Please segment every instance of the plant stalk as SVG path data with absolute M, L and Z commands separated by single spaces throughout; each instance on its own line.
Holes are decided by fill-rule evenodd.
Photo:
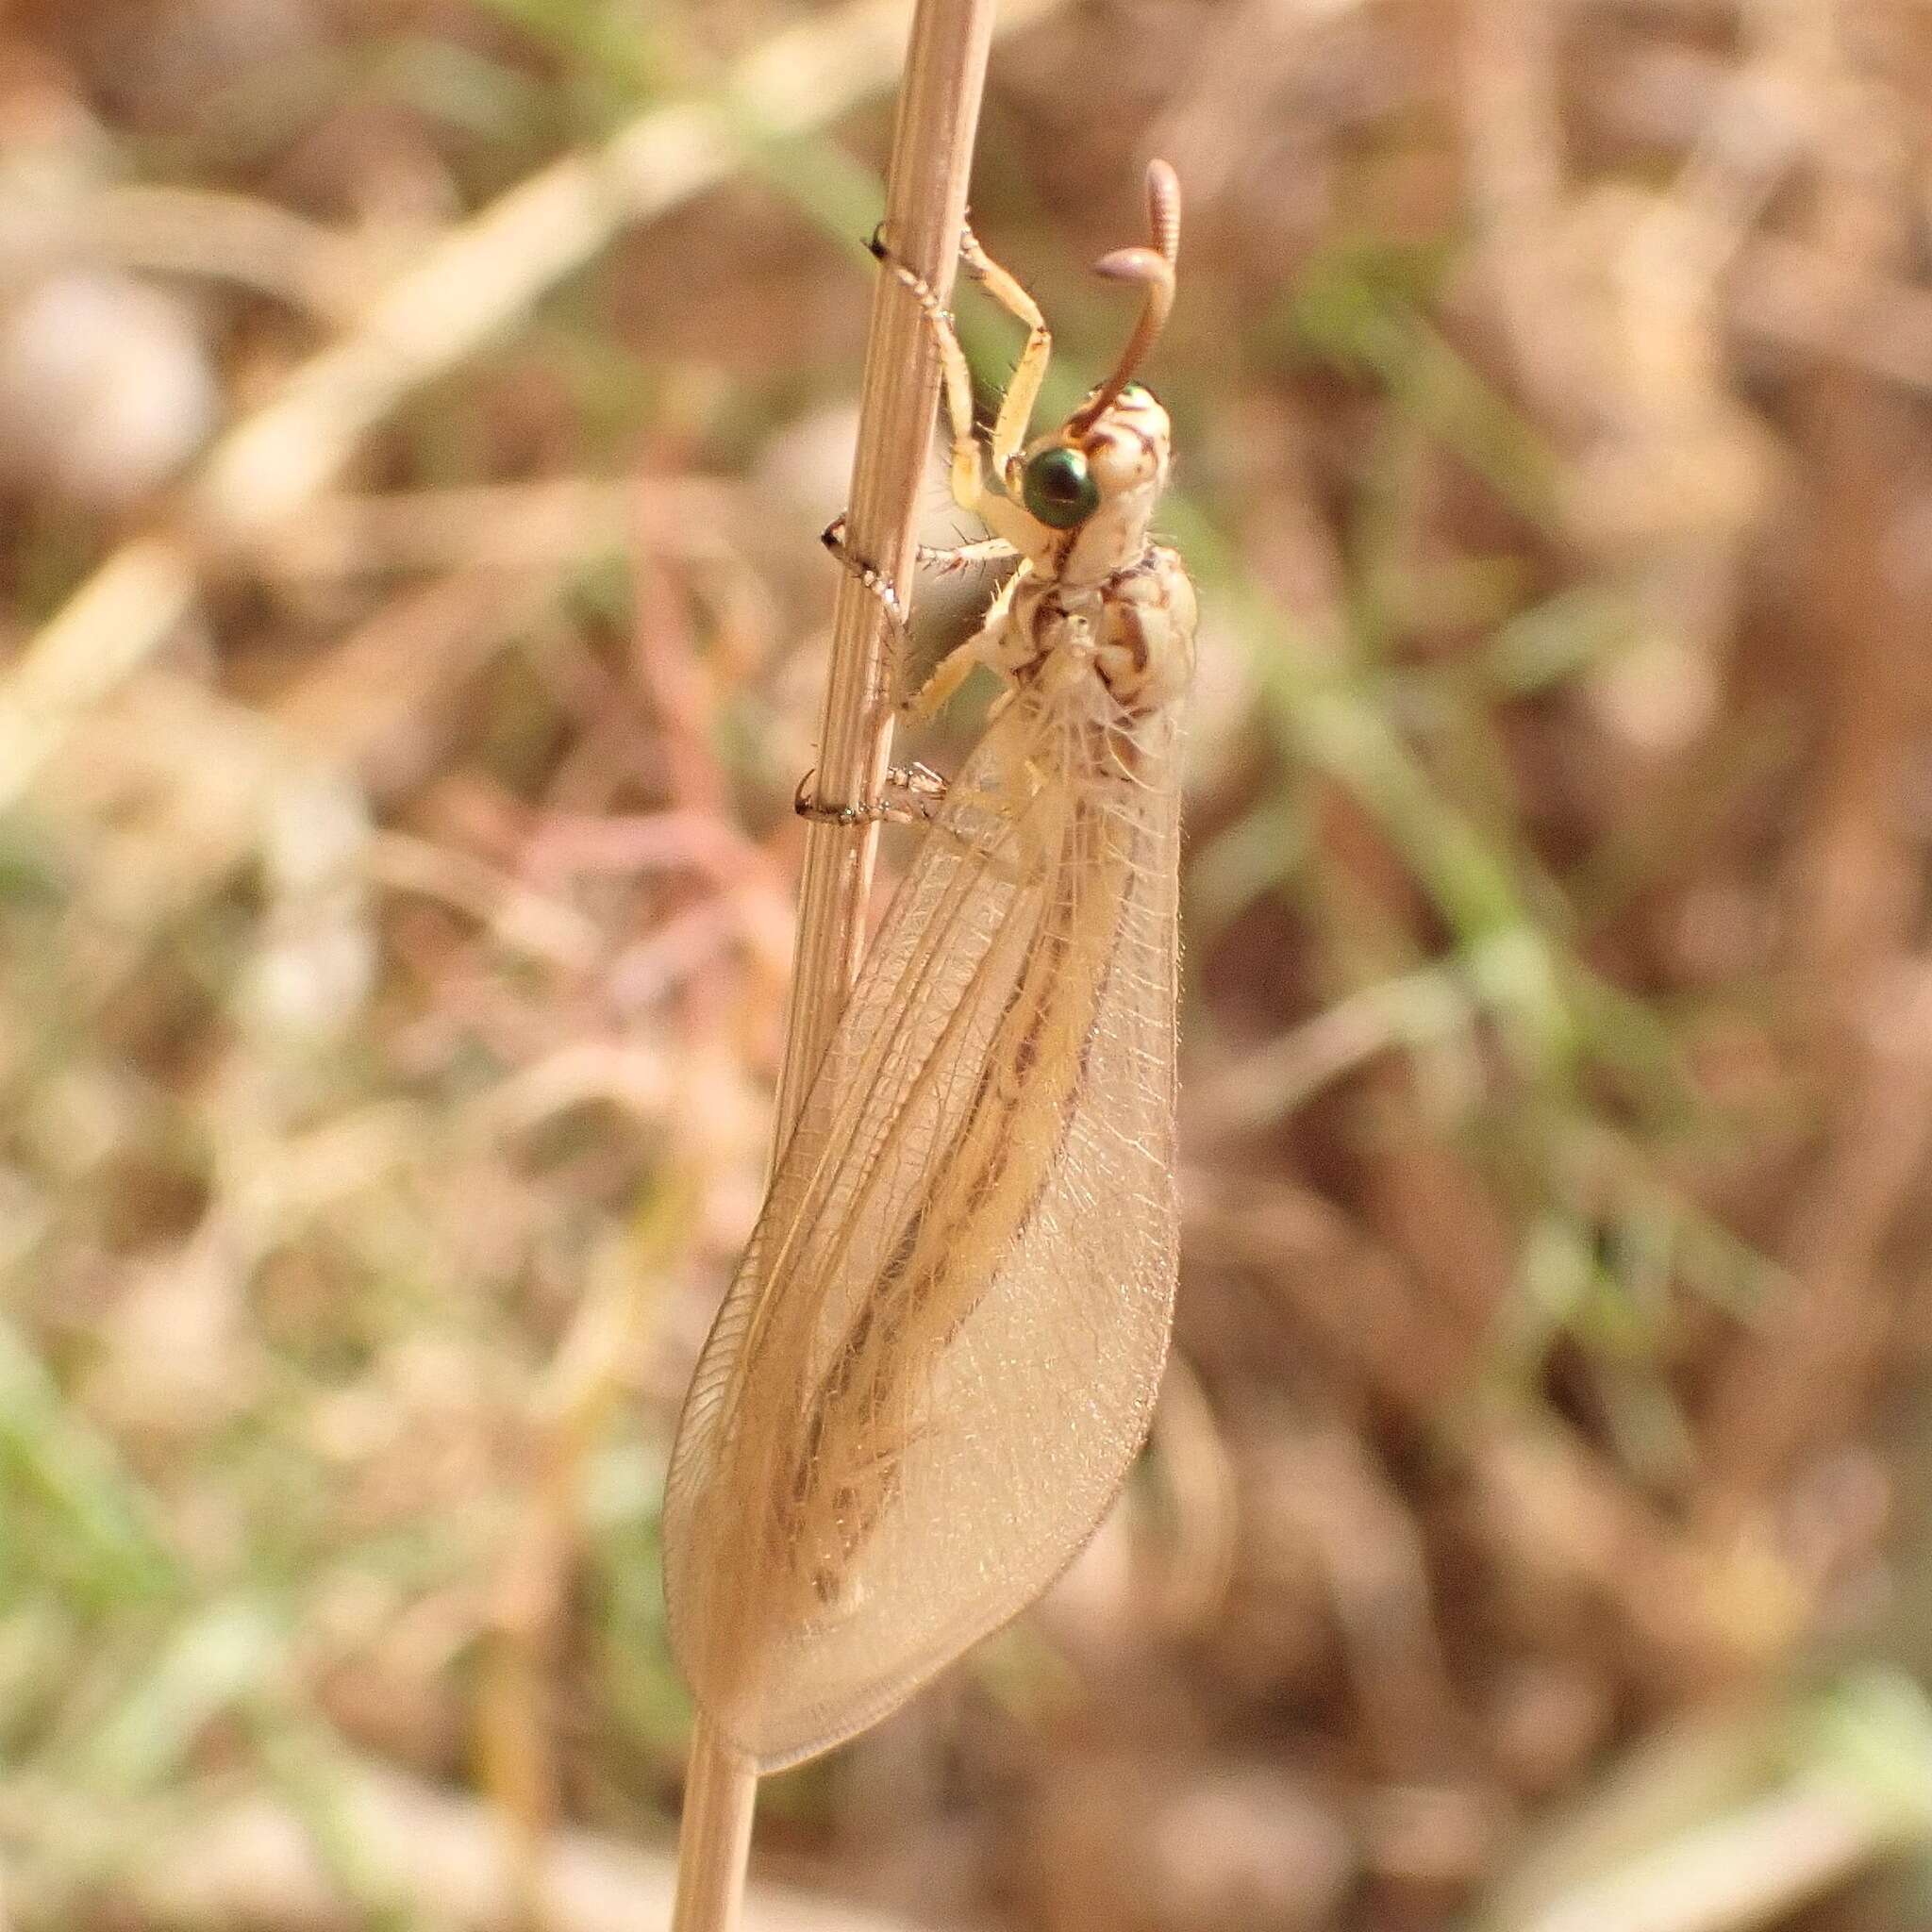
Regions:
M 921 0 L 914 19 L 888 179 L 885 236 L 891 247 L 946 302 L 954 279 L 995 0 Z M 938 361 L 917 304 L 895 276 L 877 277 L 870 325 L 846 538 L 853 552 L 885 573 L 910 607 L 918 503 L 931 445 L 939 386 Z M 801 889 L 798 945 L 777 1108 L 777 1144 L 782 1147 L 842 1007 L 862 946 L 876 830 L 814 822 L 808 827 Z M 821 801 L 837 807 L 874 798 L 889 758 L 896 666 L 890 662 L 889 635 L 877 600 L 855 577 L 841 573 L 837 591 L 816 787 Z
M 995 10 L 994 0 L 921 0 L 914 13 L 888 176 L 885 236 L 891 248 L 945 301 L 954 278 Z M 931 444 L 939 384 L 938 362 L 917 304 L 896 276 L 877 278 L 871 316 L 845 540 L 853 552 L 885 574 L 909 608 L 913 589 L 916 512 Z M 877 828 L 812 822 L 808 829 L 785 1057 L 777 1093 L 774 1147 L 783 1149 L 842 1008 L 861 954 Z M 895 678 L 888 629 L 877 599 L 849 574 L 841 574 L 837 591 L 815 789 L 826 805 L 855 805 L 875 797 L 889 760 Z M 672 1932 L 735 1932 L 741 1914 L 758 1774 L 701 1717 L 693 1731 Z

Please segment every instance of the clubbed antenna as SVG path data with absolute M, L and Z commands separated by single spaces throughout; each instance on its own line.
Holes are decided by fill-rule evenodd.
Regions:
M 1145 291 L 1141 314 L 1113 373 L 1069 422 L 1069 428 L 1076 434 L 1091 426 L 1123 391 L 1160 335 L 1173 306 L 1179 242 L 1180 187 L 1172 165 L 1158 158 L 1149 163 L 1146 179 L 1149 229 L 1153 246 L 1138 245 L 1111 252 L 1094 264 L 1095 272 L 1111 279 L 1141 283 Z

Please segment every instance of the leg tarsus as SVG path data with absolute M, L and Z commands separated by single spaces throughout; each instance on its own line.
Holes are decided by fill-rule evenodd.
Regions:
M 841 512 L 822 533 L 821 541 L 833 558 L 874 597 L 886 614 L 895 648 L 902 655 L 907 641 L 908 618 L 905 606 L 894 585 L 875 565 L 855 554 L 845 541 L 846 515 Z
M 884 776 L 879 799 L 847 806 L 831 806 L 807 794 L 817 770 L 808 772 L 799 783 L 794 795 L 794 809 L 800 817 L 844 826 L 889 822 L 908 824 L 924 823 L 946 795 L 947 782 L 924 764 L 889 767 Z

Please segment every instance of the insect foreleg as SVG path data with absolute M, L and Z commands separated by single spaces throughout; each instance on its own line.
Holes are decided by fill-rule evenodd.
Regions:
M 921 308 L 940 358 L 944 398 L 953 442 L 952 464 L 953 494 L 962 508 L 974 508 L 986 487 L 980 447 L 974 426 L 971 373 L 950 316 L 926 280 L 888 249 L 881 231 L 875 231 L 868 245 L 875 259 L 907 289 Z
M 989 258 L 969 226 L 962 236 L 962 256 L 970 272 L 990 295 L 1027 328 L 1028 336 L 1005 393 L 991 437 L 991 456 L 994 474 L 1009 490 L 1013 487 L 1010 474 L 1023 444 L 1051 358 L 1052 338 L 1040 308 L 1015 275 Z
M 952 446 L 950 472 L 952 492 L 958 506 L 982 520 L 996 538 L 1022 555 L 1032 556 L 1039 547 L 1039 533 L 1028 516 L 988 481 L 984 452 L 974 425 L 971 371 L 950 316 L 926 280 L 891 252 L 877 232 L 868 245 L 877 260 L 906 287 L 920 307 L 939 356 Z M 973 257 L 988 260 L 974 242 L 966 258 L 977 275 Z M 1009 275 L 1004 278 L 1026 300 Z

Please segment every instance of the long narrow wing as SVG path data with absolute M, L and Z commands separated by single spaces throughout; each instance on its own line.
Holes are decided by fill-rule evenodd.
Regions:
M 727 1739 L 771 1771 L 858 1731 L 1037 1594 L 1071 1557 L 1112 1498 L 1144 1433 L 1170 1331 L 1176 1245 L 1174 1141 L 1177 783 L 1173 713 L 1124 721 L 1091 678 L 1082 704 L 1041 709 L 1023 696 L 991 727 L 954 785 L 890 908 L 777 1171 L 762 1216 L 702 1357 L 680 1424 L 667 1491 L 664 1545 L 673 1644 L 700 1701 Z

